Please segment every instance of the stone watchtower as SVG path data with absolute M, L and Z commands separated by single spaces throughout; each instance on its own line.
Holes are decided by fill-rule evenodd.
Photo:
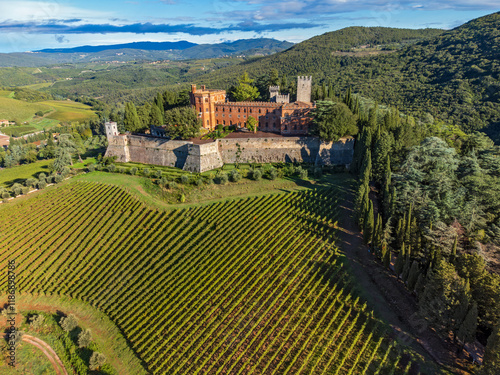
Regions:
M 298 76 L 297 79 L 297 101 L 300 102 L 311 102 L 311 94 L 312 76 Z
M 105 122 L 105 128 L 106 136 L 108 140 L 113 136 L 119 135 L 119 133 L 117 127 L 117 123 L 115 122 Z

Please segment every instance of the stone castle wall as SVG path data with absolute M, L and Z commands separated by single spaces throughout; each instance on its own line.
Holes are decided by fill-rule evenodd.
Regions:
M 283 162 L 300 162 L 315 163 L 319 165 L 346 165 L 352 163 L 354 139 L 342 139 L 337 142 L 324 143 L 315 137 L 238 138 L 220 139 L 210 143 L 198 145 L 188 141 L 175 141 L 145 136 L 123 135 L 108 137 L 109 145 L 105 156 L 116 156 L 118 162 L 125 162 L 130 161 L 142 163 L 176 167 L 193 172 L 202 172 L 220 167 L 225 163 L 260 163 Z

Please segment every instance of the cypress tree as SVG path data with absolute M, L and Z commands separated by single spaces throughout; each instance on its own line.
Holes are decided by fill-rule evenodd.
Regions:
M 424 291 L 426 278 L 424 273 L 419 273 L 414 289 L 418 296 L 422 295 L 423 291 Z
M 405 259 L 402 275 L 402 280 L 406 283 L 408 279 L 411 266 L 410 247 L 408 247 L 408 250 L 406 254 Z
M 364 183 L 369 184 L 371 177 L 371 170 L 372 166 L 371 157 L 371 151 L 368 149 L 366 149 L 362 166 L 360 172 L 360 183 Z
M 372 238 L 372 243 L 378 256 L 379 255 L 380 255 L 381 244 L 382 240 L 383 229 L 382 224 L 382 218 L 380 214 L 378 214 L 376 223 Z
M 488 338 L 483 359 L 483 363 L 480 371 L 480 375 L 495 375 L 500 374 L 500 320 Z
M 407 286 L 410 291 L 413 291 L 417 282 L 420 273 L 419 270 L 419 265 L 417 261 L 415 259 L 412 264 L 409 273 L 407 282 Z
M 458 241 L 458 235 L 456 235 L 454 241 L 451 252 L 450 261 L 451 263 L 455 263 L 454 262 L 456 258 L 457 249 Z
M 374 106 L 370 108 L 369 113 L 368 122 L 368 126 L 373 130 L 375 130 L 377 127 L 377 116 L 378 106 L 376 103 Z
M 132 131 L 130 132 L 136 131 L 142 128 L 142 124 L 138 116 L 137 111 L 135 105 L 131 102 L 127 102 L 125 106 L 124 118 L 124 122 L 125 130 L 128 131 Z
M 149 121 L 151 125 L 160 126 L 164 124 L 164 120 L 162 112 L 159 107 L 155 104 L 151 106 L 151 108 Z
M 458 330 L 457 335 L 458 337 L 464 344 L 467 343 L 473 342 L 475 339 L 478 321 L 478 312 L 477 303 L 473 302 L 466 315 L 463 321 Z
M 390 269 L 391 255 L 391 250 L 386 247 L 384 248 L 383 249 L 383 262 L 384 266 L 388 269 Z
M 405 251 L 405 246 L 404 241 L 395 263 L 395 267 L 396 277 L 397 275 L 398 279 L 403 271 L 406 256 Z
M 374 227 L 374 216 L 373 203 L 370 199 L 369 206 L 369 208 L 365 215 L 364 226 L 363 234 L 364 244 L 368 244 L 372 238 Z

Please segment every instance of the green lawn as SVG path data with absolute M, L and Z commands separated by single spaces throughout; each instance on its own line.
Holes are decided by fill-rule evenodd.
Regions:
M 52 160 L 42 160 L 35 163 L 27 164 L 13 167 L 9 168 L 0 169 L 0 186 L 7 187 L 13 186 L 12 185 L 17 182 L 22 184 L 26 179 L 31 177 L 36 178 L 37 175 L 42 172 L 48 175 L 49 171 L 48 166 Z
M 199 187 L 192 184 L 186 185 L 178 184 L 176 189 L 163 189 L 156 184 L 153 179 L 133 175 L 95 171 L 75 177 L 74 179 L 110 184 L 120 186 L 129 192 L 139 200 L 155 208 L 170 208 L 190 206 L 201 203 L 211 203 L 231 199 L 294 190 L 313 188 L 319 184 L 335 181 L 336 183 L 350 177 L 345 174 L 338 174 L 326 175 L 318 181 L 283 178 L 274 180 L 263 179 L 259 181 L 244 179 L 236 183 L 230 182 L 223 185 L 205 183 Z M 181 194 L 185 194 L 185 203 L 181 204 L 180 199 Z

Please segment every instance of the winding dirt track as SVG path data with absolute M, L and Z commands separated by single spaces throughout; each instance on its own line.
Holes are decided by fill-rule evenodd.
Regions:
M 32 345 L 40 349 L 45 355 L 52 364 L 57 375 L 68 375 L 68 374 L 62 362 L 56 353 L 47 343 L 40 339 L 29 335 L 25 334 L 21 337 L 23 341 Z

